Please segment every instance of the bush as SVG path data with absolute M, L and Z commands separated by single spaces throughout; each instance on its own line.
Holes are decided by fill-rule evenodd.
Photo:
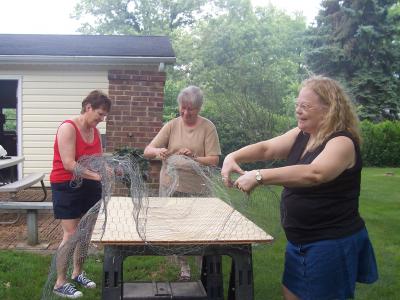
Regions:
M 245 146 L 265 140 L 269 139 L 285 132 L 294 125 L 294 118 L 279 115 L 261 106 L 250 99 L 235 97 L 227 98 L 221 97 L 207 102 L 201 114 L 212 121 L 216 126 L 220 142 L 222 153 L 220 163 L 221 165 L 226 155 Z M 270 166 L 271 162 L 258 162 L 251 164 L 246 164 L 246 169 L 263 168 Z
M 361 130 L 363 141 L 363 143 L 361 147 L 363 162 L 365 166 L 385 167 L 400 167 L 400 121 L 386 121 L 375 124 L 366 120 L 361 123 Z
M 122 147 L 124 148 L 117 149 L 115 150 L 114 155 L 124 156 L 128 155 L 132 162 L 133 163 L 137 163 L 139 167 L 139 169 L 142 175 L 143 180 L 147 181 L 149 177 L 148 170 L 149 172 L 149 161 L 145 158 L 143 156 L 143 149 L 136 148 L 132 147 Z

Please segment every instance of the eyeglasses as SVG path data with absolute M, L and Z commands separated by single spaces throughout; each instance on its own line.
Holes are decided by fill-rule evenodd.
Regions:
M 314 109 L 315 108 L 314 106 L 307 103 L 301 103 L 295 102 L 295 109 L 300 109 L 304 111 L 309 111 Z

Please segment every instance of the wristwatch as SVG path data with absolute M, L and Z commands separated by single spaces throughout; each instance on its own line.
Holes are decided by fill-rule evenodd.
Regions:
M 263 183 L 262 180 L 262 176 L 259 169 L 258 171 L 257 169 L 256 174 L 256 180 L 258 184 L 262 184 Z

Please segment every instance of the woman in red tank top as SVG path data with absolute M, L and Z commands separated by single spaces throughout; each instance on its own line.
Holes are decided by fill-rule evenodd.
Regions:
M 105 119 L 111 107 L 111 102 L 107 95 L 99 91 L 93 91 L 83 100 L 81 114 L 69 120 L 64 121 L 58 129 L 55 140 L 54 149 L 53 167 L 50 177 L 55 218 L 61 220 L 61 226 L 63 230 L 63 239 L 60 245 L 56 256 L 57 278 L 53 291 L 57 295 L 68 298 L 77 298 L 82 296 L 81 292 L 77 290 L 73 284 L 69 283 L 66 277 L 66 273 L 68 266 L 69 256 L 73 255 L 73 262 L 72 281 L 87 288 L 92 288 L 96 286 L 94 282 L 86 277 L 82 269 L 85 246 L 80 244 L 78 239 L 70 239 L 76 234 L 79 222 L 84 214 L 96 203 L 101 199 L 101 178 L 99 174 L 87 169 L 82 172 L 83 181 L 79 187 L 74 187 L 69 184 L 73 176 L 73 171 L 77 166 L 78 159 L 84 155 L 90 155 L 101 154 L 102 150 L 100 135 L 96 126 Z

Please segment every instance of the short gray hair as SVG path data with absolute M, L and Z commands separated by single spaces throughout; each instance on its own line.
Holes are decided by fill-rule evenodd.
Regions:
M 181 105 L 183 101 L 184 102 L 188 102 L 192 104 L 195 108 L 201 108 L 201 107 L 203 103 L 203 93 L 201 89 L 199 87 L 191 85 L 183 89 L 179 94 L 177 98 L 178 105 Z

